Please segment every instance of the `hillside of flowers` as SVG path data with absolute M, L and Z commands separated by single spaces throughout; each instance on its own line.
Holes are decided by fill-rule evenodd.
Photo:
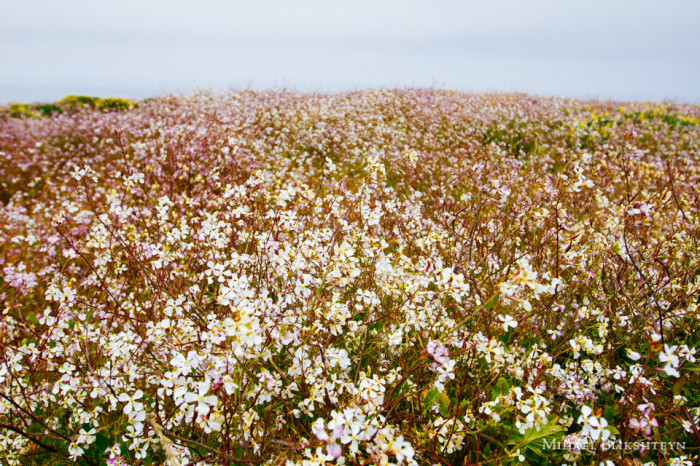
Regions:
M 0 114 L 0 463 L 11 465 L 357 465 L 572 464 L 693 465 L 700 454 L 700 200 L 700 106 L 586 101 L 518 95 L 477 95 L 445 90 L 407 89 L 325 94 L 249 90 L 217 95 L 204 93 L 101 108 L 75 103 L 70 112 L 17 110 Z

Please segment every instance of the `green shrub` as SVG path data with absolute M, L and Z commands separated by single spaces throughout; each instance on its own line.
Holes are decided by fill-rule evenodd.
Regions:
M 68 113 L 74 113 L 80 109 L 94 109 L 102 112 L 125 111 L 131 110 L 137 106 L 136 102 L 132 100 L 115 97 L 102 98 L 98 97 L 69 95 L 54 103 L 29 104 L 19 103 L 12 103 L 4 107 L 0 107 L 0 117 L 13 118 L 17 119 L 50 117 L 57 114 Z

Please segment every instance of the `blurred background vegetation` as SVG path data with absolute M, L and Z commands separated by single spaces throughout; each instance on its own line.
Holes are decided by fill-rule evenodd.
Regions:
M 94 109 L 105 112 L 122 111 L 133 109 L 138 105 L 135 101 L 127 99 L 114 97 L 101 98 L 99 97 L 69 95 L 54 103 L 36 103 L 32 104 L 18 103 L 12 103 L 0 108 L 0 117 L 19 118 L 36 118 L 49 117 L 56 114 L 69 113 L 74 113 L 82 109 Z

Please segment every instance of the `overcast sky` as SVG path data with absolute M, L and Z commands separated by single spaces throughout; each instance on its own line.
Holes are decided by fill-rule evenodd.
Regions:
M 212 89 L 289 87 L 309 91 L 333 91 L 374 87 L 428 86 L 469 91 L 519 91 L 537 94 L 624 100 L 665 100 L 700 103 L 700 2 L 696 0 L 501 0 L 467 1 L 445 0 L 406 1 L 328 0 L 0 0 L 0 101 L 53 101 L 68 94 L 113 95 L 143 97 L 202 88 Z

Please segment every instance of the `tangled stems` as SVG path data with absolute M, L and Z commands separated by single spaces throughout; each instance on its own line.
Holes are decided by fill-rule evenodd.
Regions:
M 696 358 L 698 319 L 698 180 L 700 155 L 697 107 L 571 101 L 510 95 L 471 95 L 447 91 L 410 89 L 326 95 L 244 91 L 228 94 L 156 99 L 128 111 L 107 113 L 88 108 L 40 119 L 6 119 L 0 122 L 0 173 L 4 203 L 0 215 L 0 356 L 0 456 L 5 464 L 41 464 L 61 461 L 88 464 L 518 464 L 623 462 L 692 464 L 696 457 L 700 411 Z M 636 448 L 611 448 L 618 441 Z

